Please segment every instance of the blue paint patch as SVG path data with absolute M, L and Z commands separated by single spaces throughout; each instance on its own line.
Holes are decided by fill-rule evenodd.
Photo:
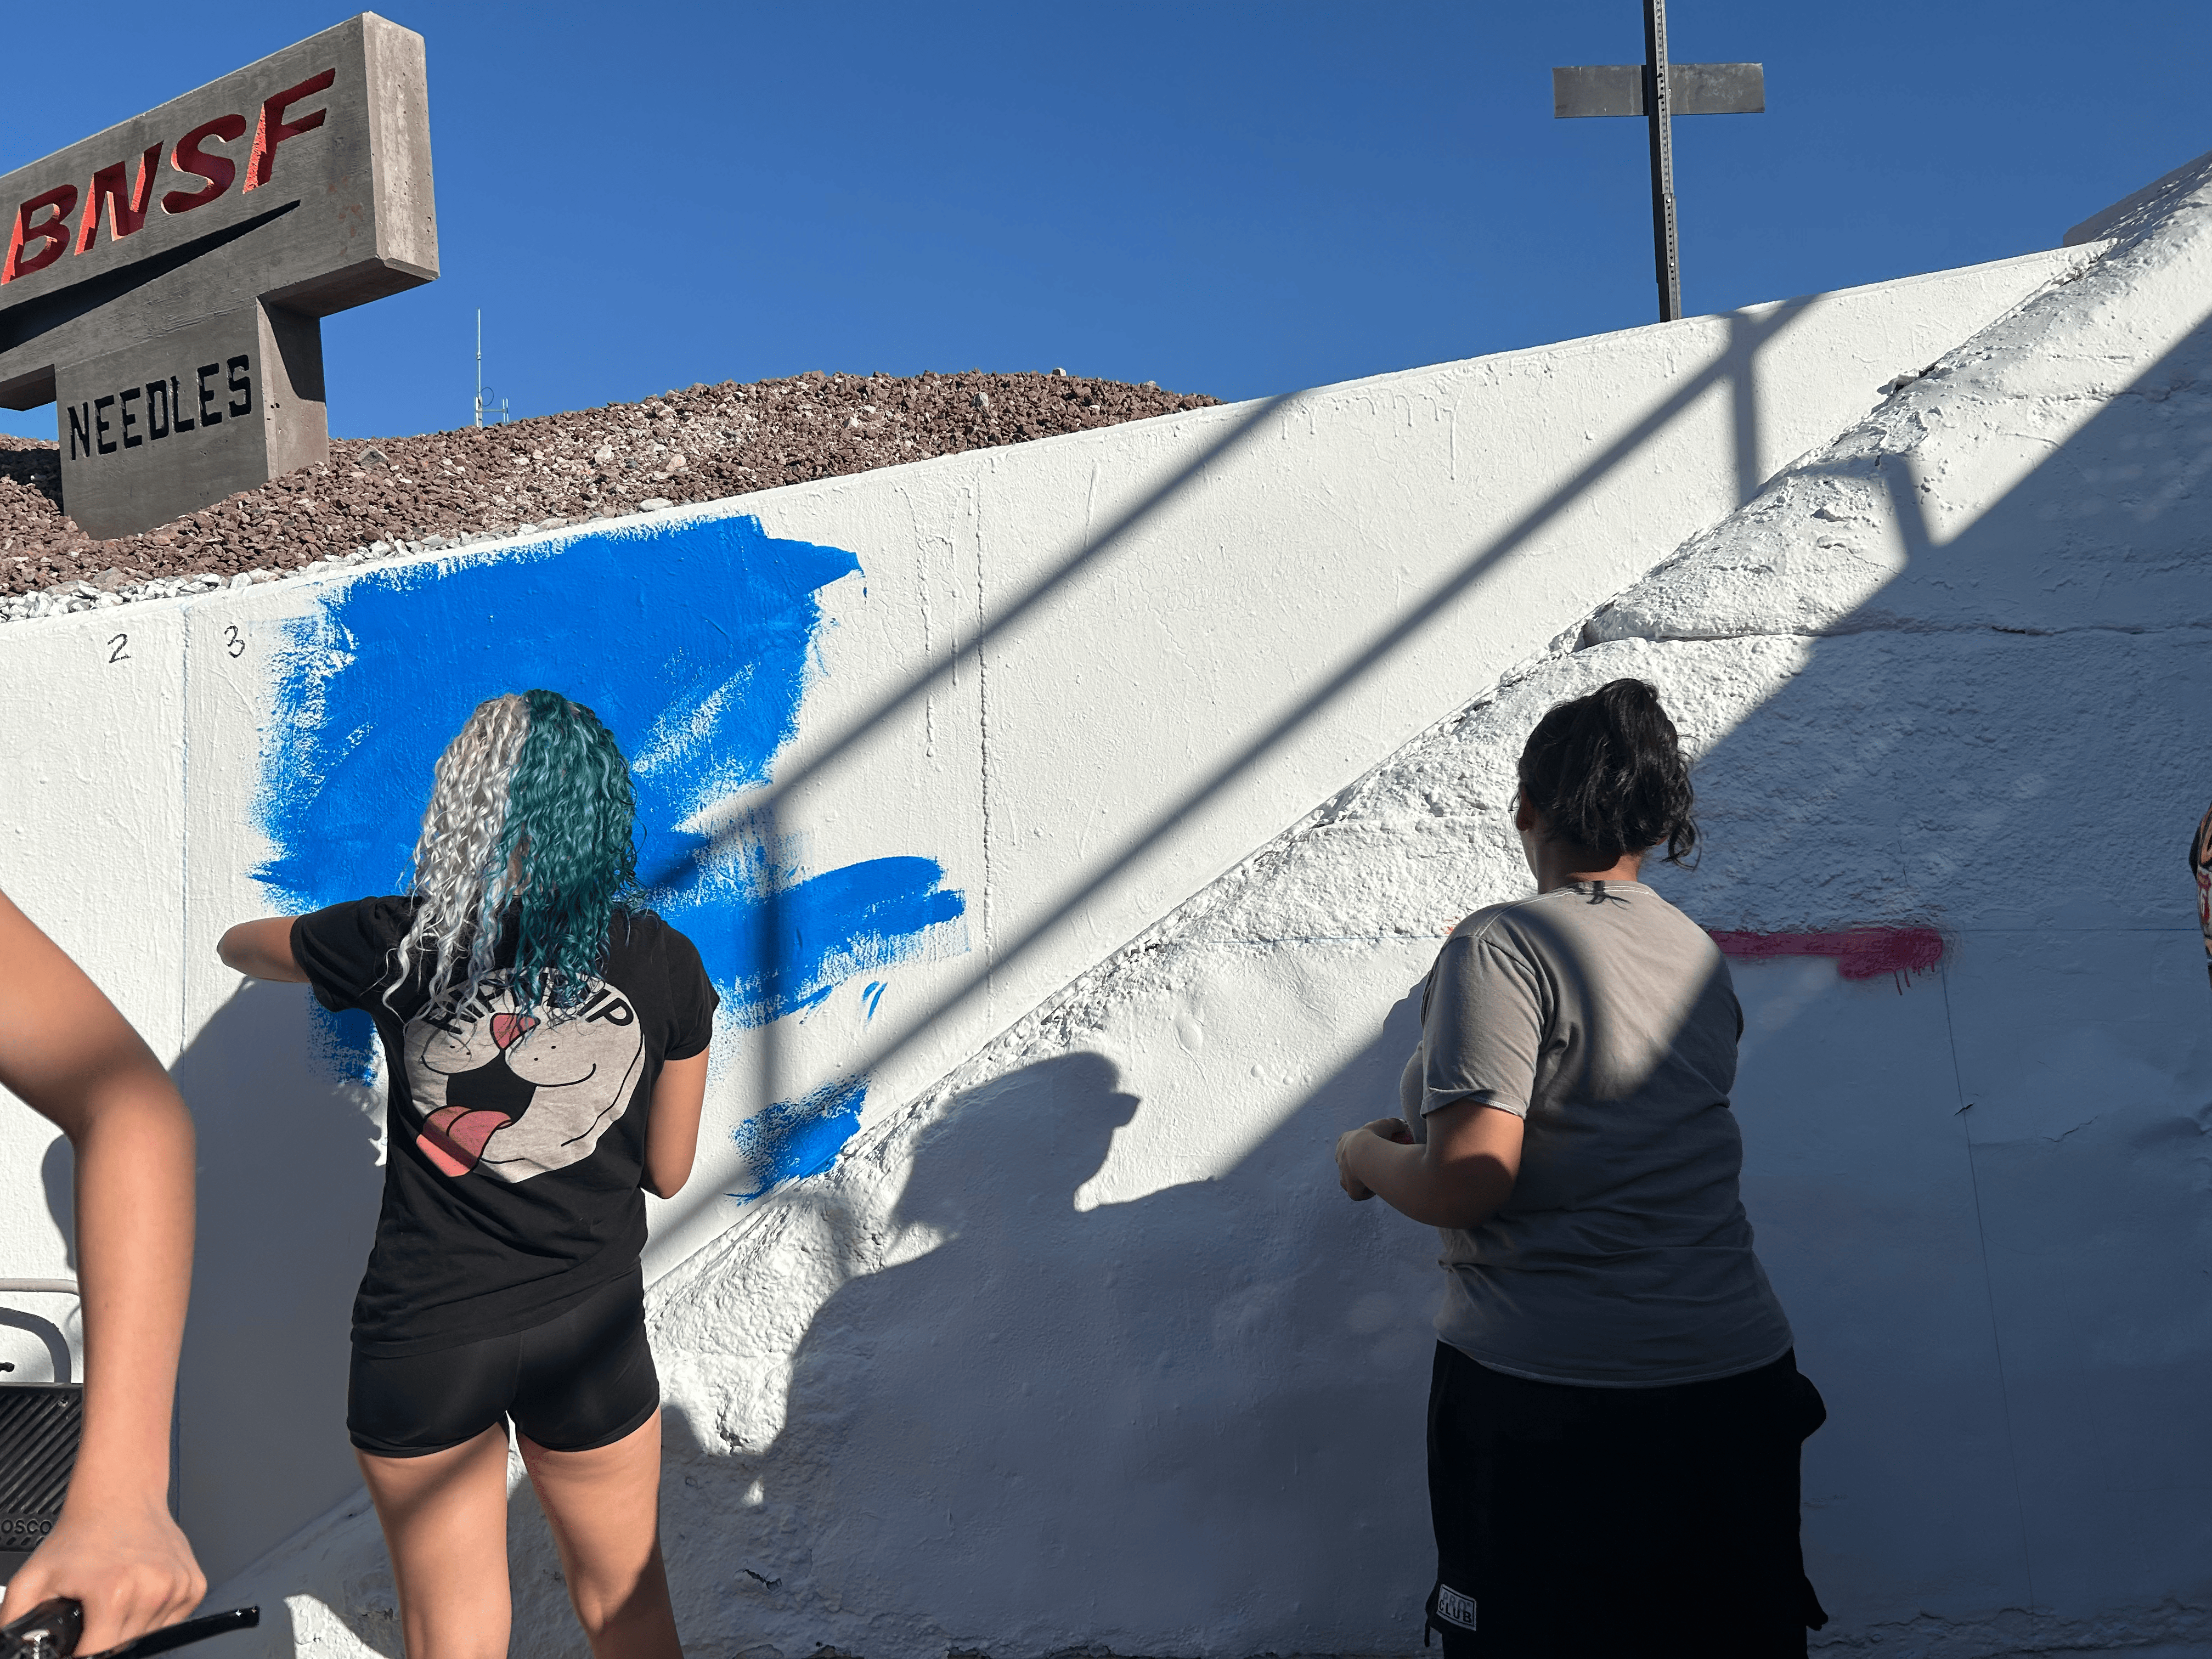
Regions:
M 344 1081 L 372 1085 L 375 1080 L 376 1033 L 372 1018 L 366 1010 L 350 1009 L 332 1012 L 311 997 L 307 1000 L 312 1023 L 313 1044 L 333 1076 Z
M 959 920 L 965 912 L 963 895 L 942 887 L 942 866 L 924 857 L 890 857 L 865 861 L 808 878 L 778 866 L 754 837 L 731 856 L 704 867 L 693 891 L 669 896 L 656 893 L 657 907 L 673 921 L 686 911 L 700 919 L 678 922 L 698 945 L 710 973 L 733 999 L 732 1014 L 746 1025 L 757 1025 L 818 1005 L 836 986 L 860 974 L 889 967 L 914 954 L 915 940 L 929 930 Z
M 777 1103 L 737 1127 L 732 1139 L 750 1165 L 755 1184 L 750 1190 L 726 1194 L 742 1202 L 755 1200 L 784 1181 L 818 1173 L 830 1168 L 858 1127 L 866 1091 L 864 1078 L 836 1080 L 798 1101 Z
M 370 571 L 322 595 L 317 614 L 289 626 L 264 745 L 258 816 L 277 852 L 255 873 L 296 911 L 400 889 L 439 752 L 484 697 L 540 685 L 556 689 L 593 708 L 631 758 L 638 807 L 640 874 L 653 908 L 694 940 L 733 1018 L 755 1026 L 815 1005 L 846 979 L 908 959 L 924 948 L 955 949 L 965 900 L 927 856 L 885 857 L 817 873 L 801 868 L 791 840 L 750 819 L 712 838 L 680 827 L 739 792 L 767 782 L 814 673 L 820 589 L 860 569 L 855 555 L 835 547 L 766 536 L 757 518 L 742 516 L 658 529 L 624 530 L 468 561 Z M 331 1027 L 343 1070 L 366 1071 L 373 1037 L 366 1021 Z
M 883 981 L 872 981 L 863 988 L 862 995 L 865 1005 L 865 1020 L 872 1022 L 886 987 Z

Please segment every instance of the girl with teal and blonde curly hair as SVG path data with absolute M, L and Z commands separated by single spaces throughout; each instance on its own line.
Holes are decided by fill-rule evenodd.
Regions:
M 405 892 L 233 927 L 218 948 L 228 964 L 256 977 L 307 982 L 325 1008 L 366 1010 L 379 1029 L 388 1087 L 386 1185 L 376 1242 L 355 1305 L 347 1425 L 390 1545 L 408 1652 L 505 1652 L 511 1617 L 504 1553 L 507 1423 L 552 1527 L 573 1604 L 598 1659 L 677 1659 L 680 1653 L 658 1539 L 659 1390 L 643 1327 L 641 1267 L 647 1194 L 673 1197 L 693 1164 L 716 997 L 690 942 L 642 906 L 636 890 L 633 793 L 628 766 L 612 735 L 590 708 L 540 689 L 483 702 L 437 761 Z

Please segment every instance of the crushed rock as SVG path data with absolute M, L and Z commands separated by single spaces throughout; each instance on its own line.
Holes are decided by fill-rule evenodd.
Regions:
M 57 445 L 0 434 L 0 622 L 203 592 L 671 507 L 1217 404 L 1217 398 L 1063 374 L 969 372 L 901 377 L 821 373 L 747 384 L 697 385 L 636 402 L 411 437 L 331 441 L 330 458 L 142 534 L 100 542 L 85 535 L 64 512 Z

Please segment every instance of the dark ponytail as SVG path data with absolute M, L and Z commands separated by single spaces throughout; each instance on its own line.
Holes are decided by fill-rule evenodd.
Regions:
M 1518 769 L 1522 798 L 1547 818 L 1553 839 L 1613 860 L 1665 843 L 1667 861 L 1683 865 L 1698 842 L 1692 814 L 1694 797 L 1676 728 L 1660 703 L 1656 687 L 1642 680 L 1621 678 L 1587 696 L 1554 706 L 1540 720 L 1524 745 Z

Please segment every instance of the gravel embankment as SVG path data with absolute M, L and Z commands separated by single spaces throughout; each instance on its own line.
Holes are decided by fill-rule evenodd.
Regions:
M 402 439 L 333 441 L 331 459 L 141 535 L 99 542 L 82 534 L 64 512 L 57 446 L 0 434 L 0 621 L 171 594 L 560 526 L 1099 427 L 1214 404 L 1213 397 L 1054 374 L 855 376 L 813 372 L 788 380 L 696 386 L 634 403 Z

